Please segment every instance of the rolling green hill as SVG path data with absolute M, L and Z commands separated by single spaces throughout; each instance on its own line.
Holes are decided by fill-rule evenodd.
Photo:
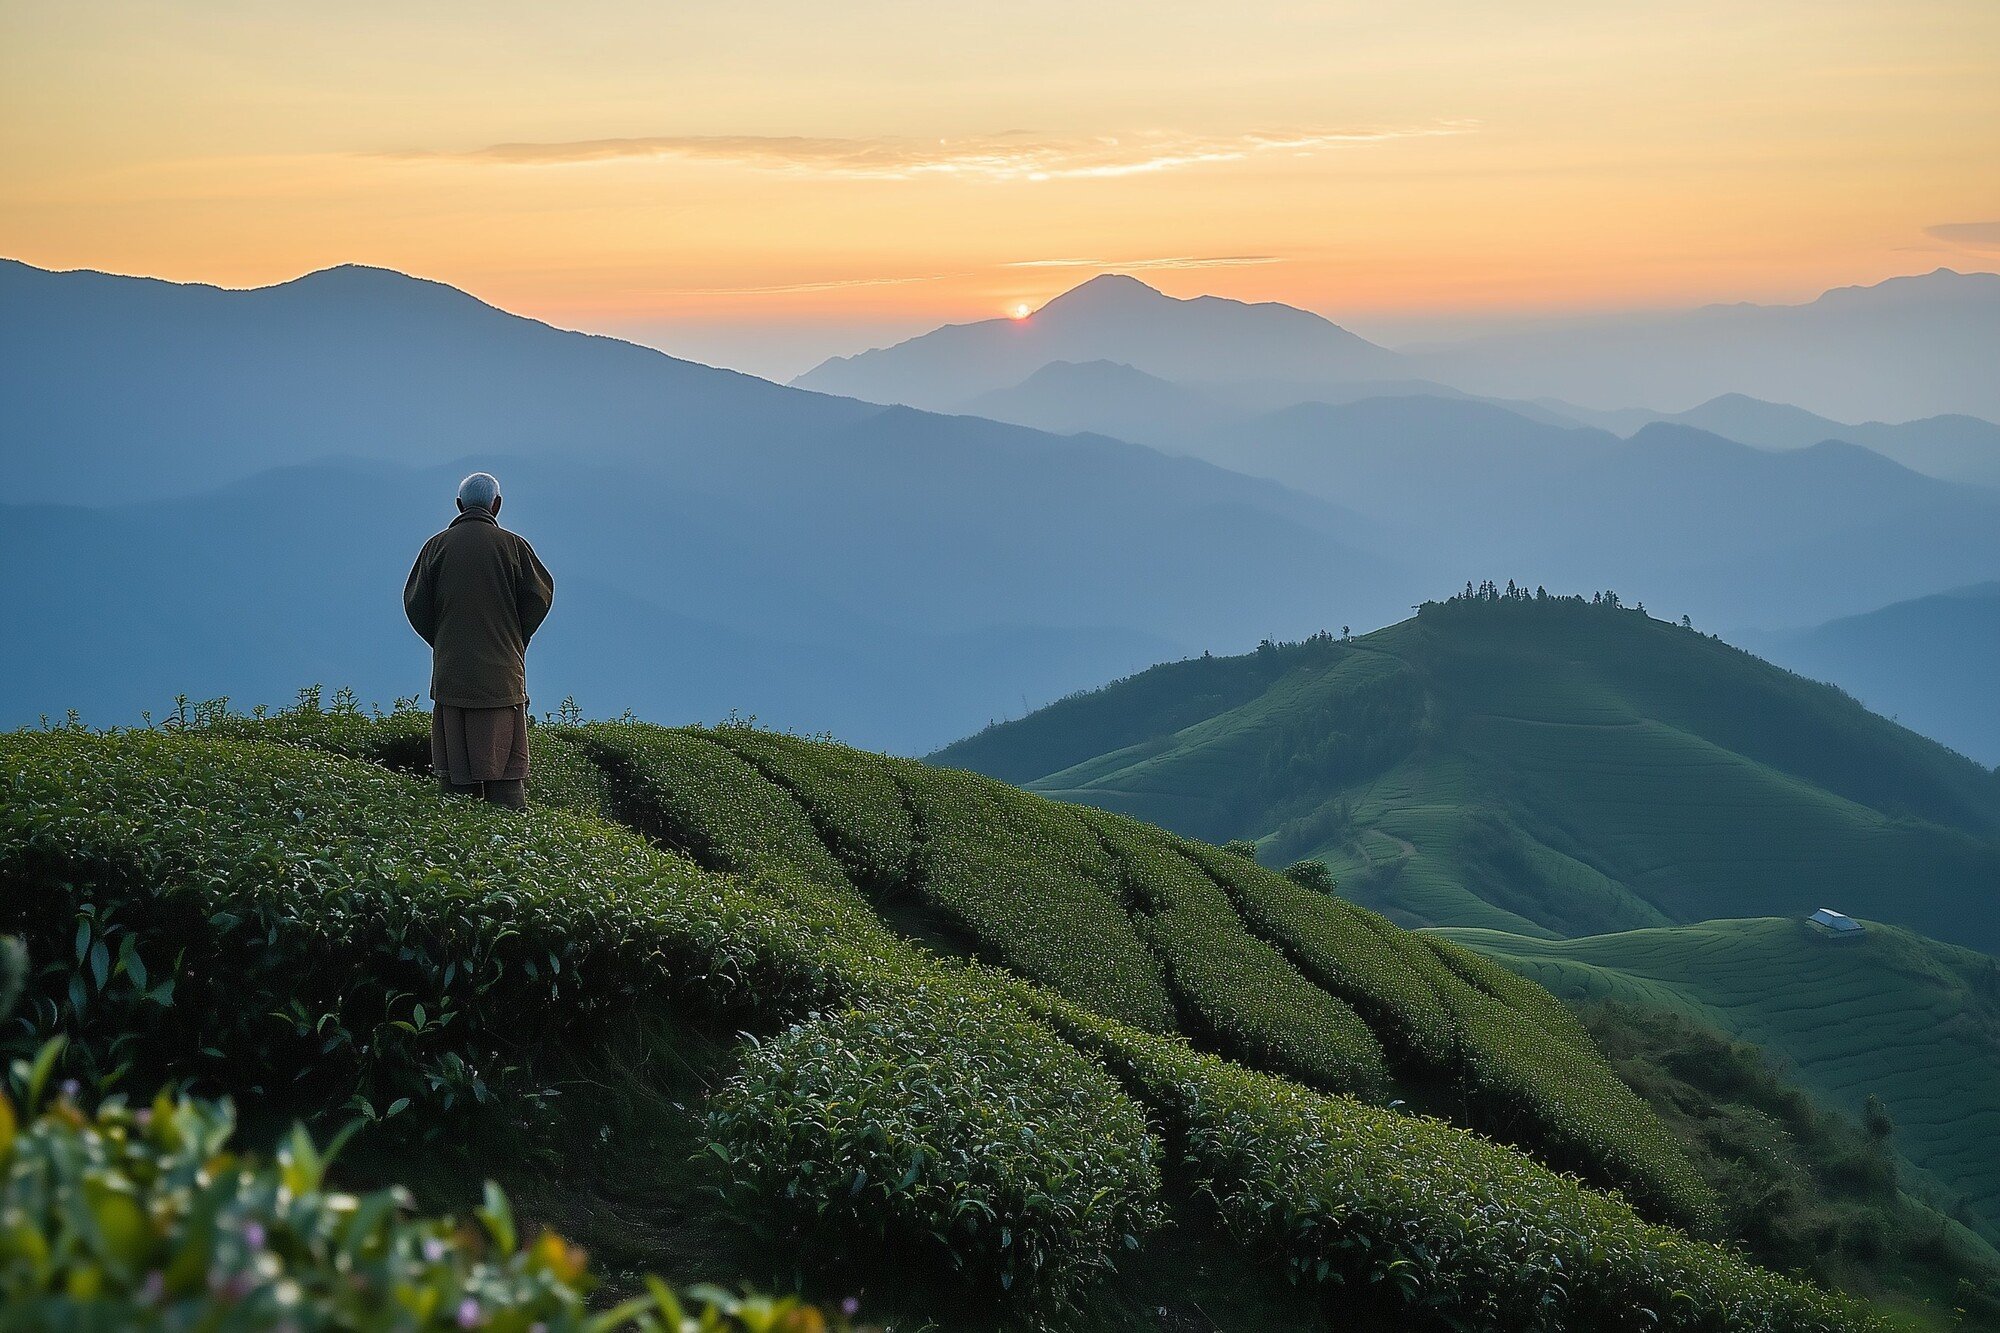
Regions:
M 1802 1083 L 1831 1104 L 1859 1116 L 1869 1096 L 1878 1097 L 1895 1124 L 1894 1145 L 1937 1183 L 1946 1198 L 1963 1200 L 1965 1220 L 1991 1240 L 2000 1240 L 2000 1157 L 1992 1149 L 2000 1130 L 2000 960 L 1876 924 L 1859 940 L 1831 941 L 1795 920 L 1765 918 L 1626 932 L 1572 940 L 1541 940 L 1477 929 L 1439 932 L 1510 966 L 1568 1000 L 1611 999 L 1673 1009 L 1752 1041 L 1784 1059 Z
M 238 1098 L 251 1127 L 363 1119 L 356 1160 L 391 1165 L 448 1202 L 483 1172 L 501 1177 L 527 1220 L 553 1221 L 613 1264 L 864 1292 L 878 1317 L 968 1326 L 1051 1318 L 1101 1329 L 1158 1327 L 1155 1314 L 1227 1327 L 1810 1330 L 1870 1327 L 1866 1311 L 1690 1236 L 1714 1226 L 1714 1200 L 1670 1135 L 1549 993 L 1445 940 L 1417 935 L 1211 847 L 959 773 L 744 729 L 677 731 L 632 724 L 537 729 L 540 807 L 524 816 L 443 798 L 421 779 L 425 718 L 310 710 L 269 721 L 200 714 L 173 730 L 99 735 L 78 730 L 0 735 L 0 930 L 25 939 L 32 960 L 8 1046 L 65 1034 L 64 1073 L 87 1089 L 178 1082 Z
M 2000 776 L 1869 712 L 1835 689 L 1807 681 L 1702 634 L 1627 609 L 1568 598 L 1480 597 L 1425 604 L 1415 618 L 1349 642 L 1329 638 L 1265 647 L 1248 657 L 1175 662 L 981 733 L 934 756 L 1056 797 L 1148 819 L 1195 838 L 1253 838 L 1266 862 L 1323 859 L 1346 895 L 1408 926 L 1473 926 L 1542 937 L 1564 937 L 1750 915 L 1801 915 L 1824 904 L 1988 951 L 2000 948 Z

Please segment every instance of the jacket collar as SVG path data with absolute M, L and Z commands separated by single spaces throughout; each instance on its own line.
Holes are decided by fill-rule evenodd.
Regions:
M 497 518 L 486 510 L 477 508 L 469 508 L 456 515 L 449 526 L 455 526 L 469 521 L 480 522 L 497 525 Z

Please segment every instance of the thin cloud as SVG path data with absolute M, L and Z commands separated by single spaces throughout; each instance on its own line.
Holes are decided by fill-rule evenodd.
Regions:
M 861 138 L 731 135 L 656 136 L 552 142 L 514 142 L 463 151 L 418 150 L 387 154 L 391 157 L 530 167 L 574 165 L 626 160 L 668 159 L 729 164 L 764 170 L 861 179 L 902 180 L 936 177 L 998 182 L 1104 178 L 1163 172 L 1275 154 L 1306 156 L 1339 146 L 1464 133 L 1471 127 L 1457 122 L 1420 127 L 1268 132 L 1215 136 L 1165 134 L 1063 138 L 1021 132 L 954 139 Z
M 1001 268 L 1086 268 L 1118 272 L 1147 270 L 1195 269 L 1275 264 L 1284 262 L 1283 257 L 1274 255 L 1240 255 L 1236 256 L 1194 256 L 1115 260 L 1092 258 L 1063 258 L 1014 261 L 1001 264 Z
M 1973 250 L 2000 250 L 2000 220 L 1943 224 L 1926 227 L 1924 234 L 1953 245 Z

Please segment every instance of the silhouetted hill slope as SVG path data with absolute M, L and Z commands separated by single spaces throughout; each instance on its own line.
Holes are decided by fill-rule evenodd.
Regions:
M 1842 423 L 1789 405 L 1766 402 L 1740 394 L 1725 394 L 1684 412 L 1671 414 L 1634 409 L 1595 413 L 1563 405 L 1584 422 L 1628 435 L 1656 421 L 1686 425 L 1763 448 L 1800 449 L 1831 439 L 1860 444 L 1927 476 L 1985 486 L 2000 486 L 2000 425 L 1968 415 L 1945 415 L 1898 423 L 1875 421 L 1857 424 Z
M 363 456 L 419 465 L 457 459 L 475 447 L 498 455 L 653 462 L 675 454 L 752 449 L 857 423 L 875 409 L 789 391 L 750 376 L 689 363 L 616 339 L 569 332 L 495 309 L 452 287 L 386 270 L 346 264 L 262 289 L 234 290 L 83 271 L 55 273 L 0 259 L 0 410 L 21 442 L 0 459 L 0 481 L 13 499 L 104 503 L 193 491 L 275 467 L 335 456 Z
M 1803 674 L 1836 683 L 1879 712 L 1990 765 L 2000 765 L 2000 583 L 1989 583 L 1907 601 L 1806 629 L 1783 631 L 1743 631 L 1730 636 L 1744 646 Z
M 1385 620 L 1410 583 L 1397 558 L 1353 550 L 1350 515 L 1282 488 L 1120 441 L 1071 437 L 808 394 L 504 314 L 449 288 L 378 270 L 335 269 L 278 287 L 241 292 L 9 265 L 0 269 L 0 414 L 10 423 L 0 473 L 8 504 L 146 502 L 146 509 L 9 522 L 0 542 L 60 614 L 25 623 L 0 669 L 0 717 L 14 722 L 76 706 L 99 718 L 137 695 L 229 691 L 206 676 L 297 684 L 345 661 L 354 687 L 387 699 L 421 684 L 400 666 L 414 643 L 399 616 L 400 563 L 447 517 L 454 475 L 477 465 L 501 475 L 510 520 L 541 546 L 564 586 L 595 585 L 691 635 L 682 646 L 632 630 L 658 651 L 614 659 L 557 605 L 542 652 L 576 651 L 583 680 L 539 674 L 538 698 L 575 694 L 611 711 L 645 701 L 660 716 L 700 716 L 731 679 L 774 679 L 766 719 L 897 748 L 926 749 L 991 718 L 1166 652 L 1306 630 L 1329 619 Z M 27 690 L 97 600 L 129 610 L 129 656 L 100 663 L 66 690 Z M 175 585 L 164 604 L 204 603 L 195 617 L 240 651 L 229 663 L 120 590 L 120 582 Z M 263 616 L 308 615 L 319 604 L 348 631 L 334 654 L 257 632 Z M 735 677 L 702 657 L 729 641 L 767 664 Z M 290 479 L 274 469 L 328 461 L 347 478 Z
M 951 745 L 934 758 L 1023 781 L 1036 791 L 1145 817 L 1197 837 L 1253 837 L 1270 861 L 1321 858 L 1351 896 L 1407 924 L 1488 926 L 1533 935 L 1578 935 L 1747 914 L 1800 915 L 1826 903 L 1979 948 L 2000 947 L 2000 778 L 1843 697 L 1710 638 L 1629 611 L 1555 600 L 1428 603 L 1417 618 L 1346 644 L 1325 638 L 1241 658 L 1172 663 Z
M 1794 405 L 1837 419 L 1902 421 L 1953 413 L 2000 420 L 2000 389 L 1990 371 L 1994 347 L 2000 346 L 2000 275 L 1943 270 L 1829 291 L 1811 302 L 1793 306 L 1717 305 L 1683 313 L 1581 321 L 1406 351 L 1413 373 L 1444 380 L 1468 391 L 1525 398 L 1552 397 L 1603 408 L 1634 404 L 1701 402 L 1729 392 Z
M 1250 304 L 1209 295 L 1185 300 L 1170 297 L 1129 276 L 1104 273 L 1057 297 L 1022 320 L 1001 318 L 944 327 L 896 345 L 831 359 L 793 381 L 796 386 L 878 402 L 897 402 L 940 410 L 958 410 L 976 396 L 1014 386 L 1050 362 L 1115 361 L 1161 379 L 1182 381 L 1276 379 L 1316 382 L 1391 377 L 1405 373 L 1400 358 L 1315 314 L 1277 303 Z
M 1787 1062 L 1804 1084 L 1832 1104 L 1858 1116 L 1870 1095 L 1880 1098 L 1895 1124 L 1894 1146 L 1969 1210 L 1967 1219 L 1990 1240 L 2000 1238 L 2000 1159 L 1990 1149 L 2000 1125 L 2000 961 L 1873 922 L 1858 940 L 1830 942 L 1796 919 L 1722 920 L 1569 940 L 1540 940 L 1482 930 L 1448 930 L 1440 933 L 1504 962 L 1568 1000 L 1614 999 L 1679 1009 L 1764 1047 Z

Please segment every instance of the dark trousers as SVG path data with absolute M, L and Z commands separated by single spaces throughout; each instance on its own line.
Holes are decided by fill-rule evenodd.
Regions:
M 527 805 L 525 780 L 493 780 L 481 783 L 455 784 L 447 778 L 440 778 L 440 784 L 445 793 L 479 798 L 491 803 L 518 810 L 525 809 Z

